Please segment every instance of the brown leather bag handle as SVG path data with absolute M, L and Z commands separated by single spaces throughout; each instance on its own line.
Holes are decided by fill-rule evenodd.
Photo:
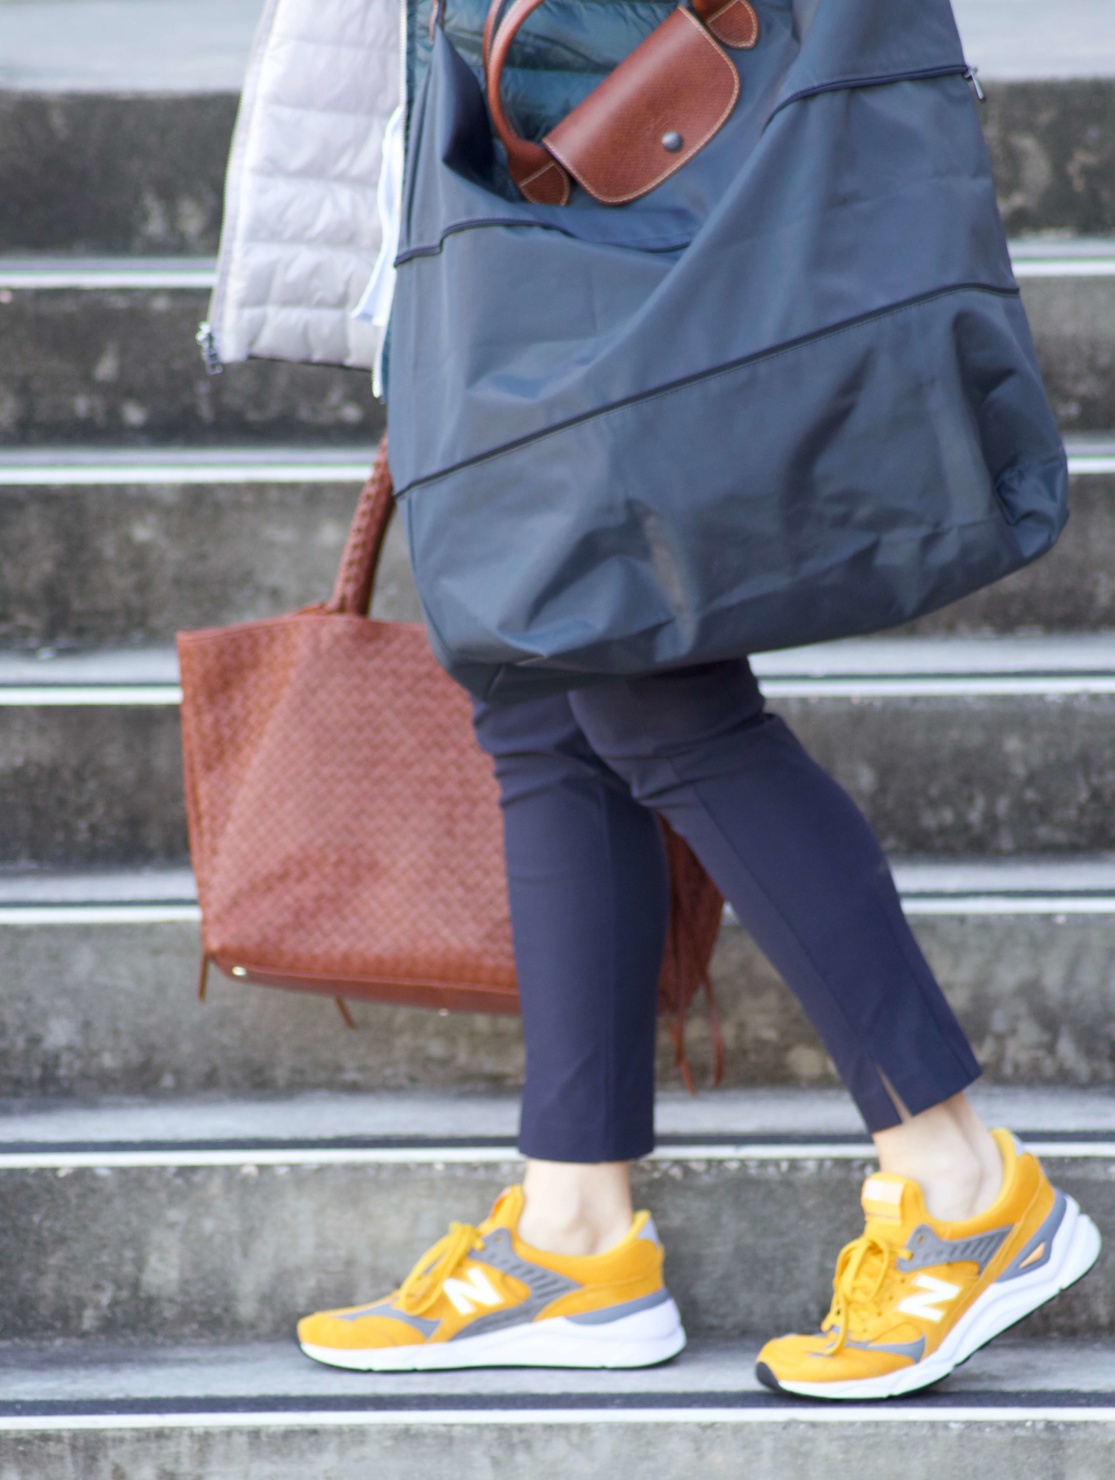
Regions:
M 545 0 L 514 0 L 501 22 L 496 22 L 505 0 L 493 0 L 486 18 L 483 42 L 483 61 L 488 103 L 494 125 L 506 150 L 511 177 L 525 198 L 537 204 L 566 205 L 571 193 L 571 173 L 545 146 L 522 138 L 512 127 L 502 103 L 502 78 L 507 56 L 522 25 Z M 757 44 L 760 21 L 749 0 L 692 0 L 692 9 L 708 31 L 725 46 L 746 50 Z
M 512 127 L 503 107 L 501 92 L 503 69 L 512 44 L 523 23 L 545 0 L 515 0 L 498 28 L 494 22 L 504 0 L 493 0 L 486 20 L 484 38 L 484 60 L 488 102 L 493 122 L 507 153 L 509 169 L 513 180 L 525 198 L 536 204 L 563 205 L 568 202 L 571 191 L 570 176 L 542 145 L 523 139 Z
M 376 572 L 394 505 L 393 483 L 388 462 L 388 449 L 386 435 L 379 445 L 374 463 L 355 510 L 342 556 L 333 592 L 324 610 L 330 613 L 368 614 Z

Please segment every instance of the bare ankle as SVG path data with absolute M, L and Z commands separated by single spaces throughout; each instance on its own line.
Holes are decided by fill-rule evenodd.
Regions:
M 979 1216 L 998 1196 L 1002 1186 L 1003 1166 L 998 1146 L 962 1094 L 916 1115 L 907 1114 L 902 1124 L 874 1136 L 882 1170 L 908 1177 L 920 1183 L 930 1215 L 939 1221 L 956 1222 Z
M 524 1180 L 525 1207 L 519 1225 L 519 1236 L 530 1246 L 549 1252 L 575 1256 L 591 1256 L 609 1250 L 627 1234 L 632 1218 L 628 1163 L 578 1164 L 529 1160 Z

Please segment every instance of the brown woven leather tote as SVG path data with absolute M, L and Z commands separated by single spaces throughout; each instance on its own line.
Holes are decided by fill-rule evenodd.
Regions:
M 368 617 L 375 571 L 394 501 L 385 442 L 359 501 L 331 601 L 283 617 L 179 634 L 184 765 L 190 844 L 202 913 L 202 996 L 209 962 L 238 979 L 336 997 L 368 999 L 449 1009 L 497 1012 L 518 1011 L 497 783 L 472 733 L 469 698 L 436 663 L 421 625 L 376 621 Z M 685 1009 L 706 978 L 722 907 L 721 897 L 687 845 L 666 828 L 672 883 L 672 924 L 660 980 L 660 1008 L 672 1016 L 679 1062 L 687 1079 L 682 1036 Z

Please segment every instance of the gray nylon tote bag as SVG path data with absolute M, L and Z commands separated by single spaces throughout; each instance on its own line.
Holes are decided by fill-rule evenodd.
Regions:
M 964 58 L 948 0 L 757 0 L 761 31 L 753 50 L 729 52 L 741 83 L 736 107 L 710 143 L 655 189 L 626 205 L 603 205 L 577 187 L 566 205 L 533 205 L 512 186 L 477 75 L 440 27 L 411 112 L 391 346 L 390 446 L 393 472 L 431 642 L 441 663 L 476 695 L 508 701 L 596 681 L 879 630 L 941 606 L 1024 565 L 1050 548 L 1066 520 L 1067 468 L 1008 256 Z

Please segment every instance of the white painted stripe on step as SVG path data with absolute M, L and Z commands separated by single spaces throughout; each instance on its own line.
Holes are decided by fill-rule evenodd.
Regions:
M 1105 916 L 1115 914 L 1115 894 L 1001 894 L 902 893 L 904 912 L 911 917 L 1076 916 Z M 143 901 L 130 903 L 0 903 L 0 927 L 35 927 L 144 925 L 201 922 L 199 905 L 183 901 Z
M 55 683 L 43 685 L 0 685 L 0 707 L 176 706 L 182 701 L 180 686 L 167 684 L 101 685 Z
M 0 1152 L 0 1171 L 45 1170 L 63 1174 L 83 1170 L 240 1168 L 249 1176 L 261 1168 L 396 1165 L 494 1165 L 514 1166 L 522 1159 L 513 1145 L 475 1147 L 429 1144 L 418 1146 L 345 1147 L 189 1148 L 147 1148 L 142 1145 L 114 1150 L 42 1149 Z M 764 1162 L 875 1161 L 871 1143 L 755 1143 L 742 1141 L 728 1144 L 676 1144 L 657 1148 L 645 1159 L 657 1163 L 679 1164 Z M 1081 1142 L 1027 1139 L 1026 1147 L 1039 1157 L 1081 1160 L 1115 1160 L 1115 1141 Z
M 1030 916 L 1106 915 L 1115 914 L 1115 895 L 1013 895 L 1006 893 L 999 895 L 902 895 L 905 914 L 912 916 Z
M 1069 473 L 1074 476 L 1098 476 L 1115 474 L 1115 451 L 1073 452 L 1070 447 L 1068 458 Z
M 90 291 L 164 289 L 210 290 L 215 282 L 216 261 L 209 257 L 107 257 L 73 258 L 38 255 L 0 259 L 0 291 L 65 290 Z M 1070 240 L 1060 253 L 1055 246 L 1023 241 L 1010 244 L 1015 278 L 1115 277 L 1115 244 L 1097 240 L 1082 242 L 1074 248 Z
M 903 1424 L 1016 1424 L 1031 1428 L 1036 1424 L 1112 1425 L 1115 1421 L 1115 1406 L 1063 1407 L 1030 1404 L 1022 1393 L 1013 1405 L 930 1406 L 922 1402 L 903 1407 L 886 1404 L 846 1405 L 791 1402 L 759 1408 L 671 1407 L 548 1409 L 462 1409 L 319 1411 L 292 1408 L 284 1411 L 101 1414 L 0 1416 L 0 1432 L 49 1433 L 87 1431 L 230 1430 L 345 1428 L 500 1427 L 532 1428 L 610 1425 L 759 1425 L 816 1424 L 873 1426 Z
M 118 290 L 211 290 L 215 279 L 215 258 L 99 258 L 79 259 L 36 257 L 0 259 L 0 291 L 57 290 L 95 291 Z
M 196 904 L 159 902 L 130 904 L 0 905 L 0 926 L 125 925 L 129 924 L 150 925 L 181 922 L 196 923 L 201 919 L 200 909 Z
M 1115 277 L 1115 255 L 1096 254 L 1092 256 L 1079 256 L 1015 257 L 1012 263 L 1014 274 L 1017 280 L 1051 278 L 1059 279 L 1076 278 L 1102 278 Z
M 1001 674 L 881 675 L 806 677 L 761 675 L 763 691 L 771 698 L 896 698 L 1058 696 L 1115 694 L 1115 673 L 1092 673 L 1035 675 L 1020 673 Z
M 23 462 L 11 457 L 0 459 L 0 487 L 153 486 L 243 484 L 309 484 L 343 482 L 363 483 L 371 464 L 373 450 L 336 460 L 323 456 L 277 461 L 231 459 L 223 461 L 189 459 L 140 462 L 116 458 L 109 451 L 102 460 L 44 462 L 39 460 Z M 1115 449 L 1075 450 L 1069 445 L 1069 470 L 1074 477 L 1115 475 Z
M 830 699 L 893 699 L 953 697 L 1041 697 L 1102 696 L 1115 694 L 1115 673 L 1091 673 L 1035 675 L 1023 673 L 966 675 L 962 674 L 803 677 L 762 675 L 762 687 L 769 698 Z M 0 707 L 132 707 L 175 706 L 181 703 L 181 687 L 168 684 L 105 685 L 52 683 L 0 685 Z
M 37 487 L 154 485 L 274 484 L 364 483 L 374 454 L 370 451 L 367 456 L 334 461 L 327 459 L 281 462 L 154 462 L 107 461 L 89 464 L 0 462 L 0 486 Z

